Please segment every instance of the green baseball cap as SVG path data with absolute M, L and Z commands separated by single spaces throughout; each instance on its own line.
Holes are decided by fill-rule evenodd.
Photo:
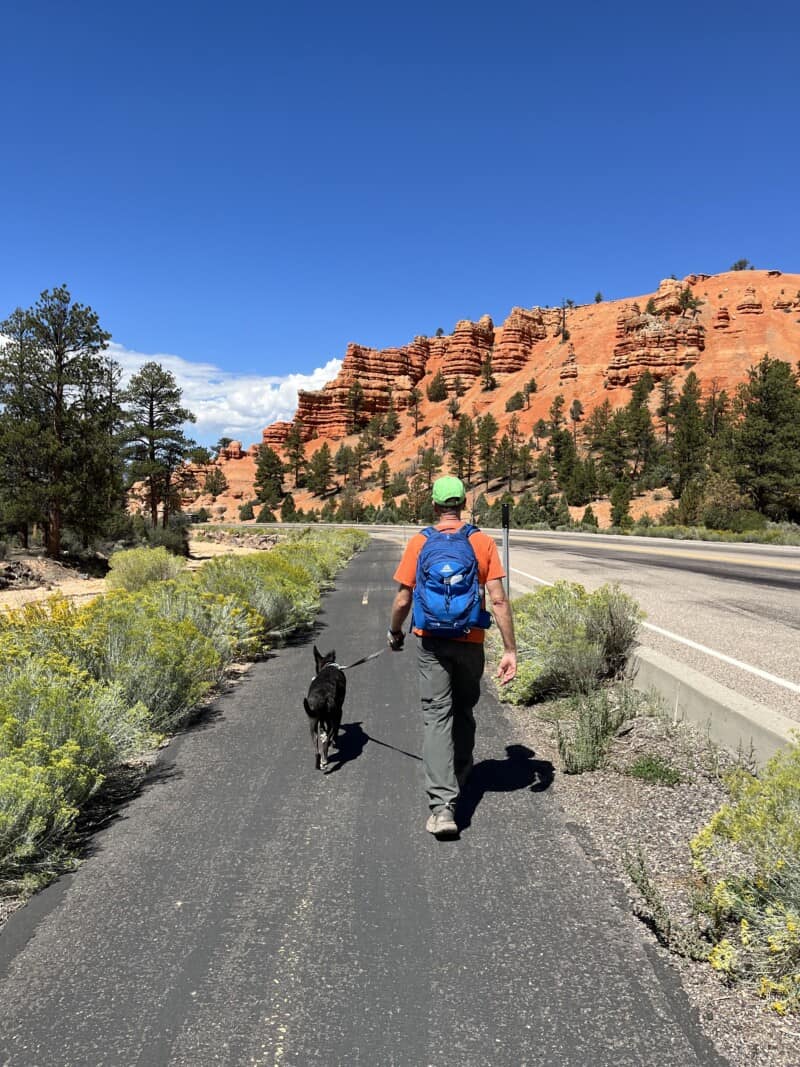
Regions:
M 452 476 L 439 477 L 433 484 L 432 491 L 432 499 L 435 504 L 442 505 L 449 503 L 462 503 L 466 498 L 466 494 L 464 486 L 462 482 L 459 478 Z

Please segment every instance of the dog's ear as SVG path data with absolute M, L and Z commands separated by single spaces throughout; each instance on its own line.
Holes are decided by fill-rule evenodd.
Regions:
M 315 644 L 313 647 L 313 651 L 315 662 L 315 666 L 318 673 L 320 669 L 323 657 L 322 657 L 317 648 Z

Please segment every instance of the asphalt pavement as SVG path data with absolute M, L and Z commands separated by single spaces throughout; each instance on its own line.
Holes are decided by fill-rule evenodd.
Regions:
M 701 1035 L 672 969 L 656 954 L 571 832 L 553 794 L 553 767 L 521 744 L 489 691 L 479 705 L 476 768 L 460 804 L 460 838 L 441 843 L 426 834 L 413 639 L 403 654 L 386 654 L 349 672 L 340 762 L 326 775 L 315 772 L 302 699 L 313 671 L 312 642 L 346 664 L 383 646 L 399 545 L 375 541 L 345 570 L 324 602 L 316 634 L 261 661 L 199 724 L 168 746 L 143 791 L 94 839 L 87 860 L 10 919 L 0 939 L 0 1062 L 14 1067 L 184 1065 L 447 1067 L 525 1067 L 546 1063 L 555 1067 L 722 1067 L 723 1062 Z

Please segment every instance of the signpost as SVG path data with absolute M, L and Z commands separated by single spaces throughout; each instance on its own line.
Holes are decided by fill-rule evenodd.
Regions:
M 505 580 L 506 597 L 510 600 L 510 563 L 509 542 L 510 520 L 510 506 L 508 502 L 501 505 L 502 517 L 503 543 L 503 564 L 506 575 Z

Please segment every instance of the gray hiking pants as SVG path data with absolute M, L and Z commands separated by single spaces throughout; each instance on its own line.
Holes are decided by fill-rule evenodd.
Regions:
M 446 805 L 454 805 L 459 793 L 457 775 L 471 762 L 475 735 L 475 721 L 473 710 L 480 697 L 480 684 L 485 662 L 483 645 L 436 638 L 418 638 L 418 667 L 424 731 L 423 742 L 423 760 L 426 790 L 431 810 L 435 811 Z

